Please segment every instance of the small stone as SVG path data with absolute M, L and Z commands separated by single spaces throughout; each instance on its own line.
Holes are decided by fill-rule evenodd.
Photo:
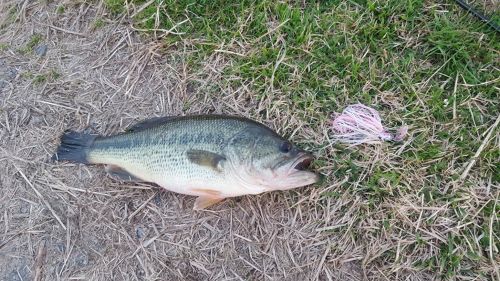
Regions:
M 139 280 L 143 280 L 143 278 L 145 275 L 145 273 L 143 269 L 139 268 L 136 269 L 136 275 L 141 279 Z
M 156 206 L 161 207 L 161 203 L 162 203 L 160 195 L 160 193 L 157 193 L 153 199 L 154 202 Z
M 39 116 L 34 116 L 36 115 L 32 116 L 31 120 L 30 121 L 31 124 L 38 125 L 42 123 L 43 122 L 43 118 Z
M 58 243 L 56 246 L 58 250 L 62 253 L 64 253 L 66 247 L 65 246 L 63 243 Z
M 4 60 L 0 60 L 0 90 L 1 90 L 5 87 L 16 77 L 18 72 L 16 68 L 9 66 Z
M 24 214 L 28 214 L 30 211 L 30 204 L 24 201 L 21 201 L 19 207 L 19 213 Z
M 77 251 L 75 258 L 74 256 L 74 261 L 77 266 L 80 267 L 84 267 L 88 265 L 89 264 L 89 260 L 88 256 L 84 253 L 79 251 Z
M 13 79 L 17 76 L 18 71 L 13 67 L 9 67 L 6 72 L 6 77 L 12 80 Z
M 37 46 L 34 50 L 35 53 L 41 57 L 45 55 L 47 51 L 48 47 L 46 44 L 42 44 L 42 45 Z
M 144 237 L 145 234 L 143 228 L 141 226 L 137 226 L 136 229 L 136 237 L 139 241 L 140 240 Z

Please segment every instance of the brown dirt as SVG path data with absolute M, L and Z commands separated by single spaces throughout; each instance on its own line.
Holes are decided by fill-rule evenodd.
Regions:
M 165 51 L 160 43 L 140 37 L 124 22 L 106 22 L 102 28 L 95 28 L 94 21 L 106 14 L 102 6 L 68 1 L 64 14 L 56 13 L 57 4 L 40 1 L 3 2 L 2 14 L 4 25 L 1 31 L 0 74 L 1 99 L 0 104 L 0 280 L 32 280 L 38 273 L 40 280 L 329 280 L 359 280 L 363 277 L 362 262 L 366 254 L 345 235 L 332 236 L 321 229 L 326 226 L 350 224 L 349 214 L 360 206 L 349 200 L 322 199 L 322 204 L 317 204 L 320 191 L 313 188 L 287 192 L 280 192 L 229 200 L 204 213 L 191 211 L 194 198 L 160 190 L 148 185 L 125 185 L 109 179 L 100 167 L 53 163 L 49 160 L 63 131 L 70 128 L 80 130 L 90 127 L 103 134 L 115 133 L 138 120 L 153 116 L 206 112 L 235 113 L 253 117 L 279 130 L 292 126 L 296 117 L 273 111 L 272 105 L 258 105 L 249 91 L 241 88 L 235 96 L 226 88 L 215 98 L 209 94 L 209 87 L 220 83 L 219 71 L 226 62 L 222 57 L 212 56 L 202 70 L 191 72 L 182 54 L 190 49 L 180 44 Z M 306 127 L 297 133 L 296 138 L 306 138 L 310 132 Z M 44 45 L 48 46 L 46 53 L 40 56 L 35 50 Z M 42 39 L 32 48 L 27 47 L 36 36 Z M 267 108 L 267 116 L 258 115 L 263 106 Z M 9 13 L 13 4 L 19 13 Z

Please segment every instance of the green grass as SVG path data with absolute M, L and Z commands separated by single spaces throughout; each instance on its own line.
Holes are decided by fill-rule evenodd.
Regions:
M 26 54 L 34 50 L 35 47 L 42 42 L 44 38 L 43 37 L 41 34 L 36 33 L 31 36 L 29 41 L 25 44 L 25 46 L 19 49 L 19 52 L 23 54 Z
M 56 10 L 56 13 L 59 14 L 63 14 L 65 11 L 65 6 L 61 4 L 61 5 L 58 6 Z
M 14 22 L 18 14 L 17 6 L 15 5 L 8 6 L 10 5 L 8 5 L 3 8 L 7 11 L 5 18 L 4 16 L 4 18 L 0 20 L 0 31 L 1 31 L 7 27 L 12 23 Z
M 495 272 L 482 270 L 479 264 L 490 264 L 489 247 L 500 248 L 498 219 L 493 223 L 495 238 L 490 237 L 489 221 L 500 204 L 492 204 L 499 196 L 493 192 L 486 198 L 478 198 L 472 187 L 477 187 L 478 180 L 499 184 L 500 150 L 490 143 L 484 150 L 466 183 L 452 184 L 481 145 L 482 135 L 499 114 L 499 83 L 493 81 L 498 78 L 500 41 L 497 33 L 467 14 L 450 0 L 431 5 L 423 0 L 365 1 L 361 0 L 309 2 L 303 7 L 301 1 L 214 1 L 170 0 L 155 2 L 134 16 L 135 25 L 143 29 L 170 29 L 185 20 L 190 19 L 173 30 L 180 35 L 169 35 L 163 39 L 167 49 L 186 43 L 190 51 L 185 58 L 193 72 L 202 68 L 208 58 L 221 49 L 239 54 L 224 53 L 225 58 L 232 62 L 222 70 L 222 77 L 231 88 L 247 87 L 261 99 L 286 99 L 286 103 L 279 105 L 284 110 L 292 108 L 306 113 L 303 121 L 312 124 L 325 121 L 330 112 L 342 110 L 348 103 L 361 102 L 372 105 L 381 111 L 388 125 L 397 126 L 403 121 L 414 130 L 412 141 L 399 156 L 393 156 L 393 163 L 377 162 L 364 178 L 360 176 L 368 172 L 358 163 L 371 161 L 370 155 L 336 146 L 334 170 L 328 173 L 329 180 L 334 181 L 348 175 L 349 181 L 336 190 L 325 194 L 337 199 L 344 191 L 366 201 L 366 208 L 358 211 L 356 223 L 361 227 L 350 229 L 360 244 L 373 238 L 360 229 L 368 220 L 378 220 L 382 232 L 404 231 L 392 235 L 406 244 L 396 261 L 394 248 L 377 258 L 374 263 L 395 264 L 409 262 L 418 270 L 425 270 L 447 279 L 477 275 L 493 279 Z M 470 223 L 467 227 L 446 235 L 446 243 L 408 226 L 386 205 L 401 204 L 411 199 L 414 204 L 447 209 L 439 214 L 453 222 L 449 227 Z M 425 212 L 421 228 L 440 233 L 440 219 Z M 115 15 L 125 12 L 122 0 L 105 0 L 107 7 Z M 221 92 L 216 85 L 209 85 L 206 90 L 216 95 Z M 421 214 L 413 210 L 407 217 L 415 222 Z M 433 257 L 419 256 L 422 251 L 437 252 Z M 139 7 L 148 1 L 131 1 Z M 397 148 L 386 148 L 387 153 L 393 153 Z M 331 161 L 324 156 L 319 162 Z M 311 141 L 307 146 L 319 146 Z M 370 217 L 375 212 L 381 216 Z
M 105 24 L 105 22 L 103 21 L 104 20 L 99 18 L 97 19 L 93 22 L 93 27 L 97 29 L 103 27 Z
M 110 11 L 112 14 L 116 15 L 121 13 L 124 11 L 125 1 L 121 0 L 104 0 L 104 2 L 106 6 Z
M 62 75 L 53 69 L 49 69 L 51 70 L 47 71 L 36 74 L 30 71 L 22 72 L 21 75 L 22 78 L 32 81 L 34 85 L 41 85 L 46 83 L 47 82 L 52 82 L 57 79 Z
M 39 34 L 34 34 L 30 39 L 26 45 L 27 50 L 28 49 L 32 49 L 40 43 L 43 39 L 43 37 Z

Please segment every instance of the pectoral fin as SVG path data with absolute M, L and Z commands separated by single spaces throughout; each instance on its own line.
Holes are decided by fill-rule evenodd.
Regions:
M 199 196 L 201 197 L 197 197 L 196 201 L 195 201 L 193 209 L 196 210 L 202 210 L 207 208 L 223 200 L 225 198 L 217 197 L 213 197 L 203 196 Z
M 114 165 L 106 165 L 105 167 L 105 171 L 112 177 L 119 180 L 129 182 L 135 182 L 142 181 L 142 180 L 129 173 L 125 170 L 118 166 Z
M 203 150 L 189 150 L 186 152 L 188 158 L 191 162 L 199 165 L 208 167 L 215 170 L 219 172 L 221 171 L 220 162 L 227 160 L 225 159 L 227 158 L 222 155 L 215 153 Z

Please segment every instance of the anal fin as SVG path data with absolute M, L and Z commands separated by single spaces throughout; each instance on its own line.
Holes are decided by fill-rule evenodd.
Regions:
M 139 178 L 136 177 L 120 167 L 115 165 L 106 165 L 105 168 L 106 172 L 113 178 L 117 179 L 118 180 L 129 182 L 133 182 L 144 181 Z
M 201 196 L 196 198 L 193 209 L 196 210 L 202 210 L 207 208 L 223 200 L 225 198 L 217 197 Z

